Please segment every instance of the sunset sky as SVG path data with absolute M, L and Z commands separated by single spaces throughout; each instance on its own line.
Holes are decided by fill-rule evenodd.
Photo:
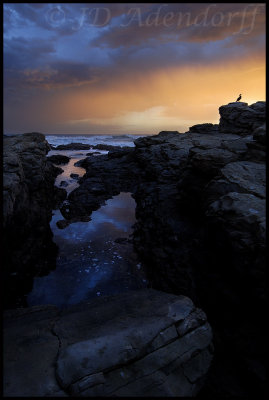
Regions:
M 156 134 L 162 130 L 177 130 L 184 133 L 193 124 L 208 122 L 219 123 L 218 107 L 233 101 L 242 93 L 242 100 L 250 104 L 265 98 L 265 3 L 122 3 L 104 4 L 96 3 L 42 3 L 32 4 L 22 3 L 12 4 L 7 2 L 4 6 L 4 129 L 6 133 L 19 133 L 36 131 L 46 133 L 117 134 Z

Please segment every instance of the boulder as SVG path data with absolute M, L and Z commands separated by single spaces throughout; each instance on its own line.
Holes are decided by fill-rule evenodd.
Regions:
M 53 163 L 58 165 L 63 164 L 67 164 L 69 161 L 70 159 L 71 158 L 64 155 L 56 154 L 57 155 L 53 155 L 49 157 L 46 158 Z
M 207 174 L 205 175 L 214 176 L 220 169 L 220 168 L 229 163 L 238 159 L 238 155 L 225 149 L 220 148 L 216 148 L 204 149 L 200 147 L 194 147 L 190 149 L 188 162 L 190 167 L 195 170 L 202 174 Z
M 56 222 L 56 224 L 59 229 L 63 229 L 67 227 L 69 225 L 69 221 L 65 220 L 60 220 Z
M 262 199 L 265 199 L 266 191 L 266 169 L 264 164 L 247 161 L 238 161 L 229 163 L 222 169 L 217 177 L 211 181 L 209 183 L 205 189 L 208 202 L 230 192 L 245 193 L 254 195 Z
M 230 192 L 222 196 L 208 207 L 207 216 L 211 218 L 216 217 L 221 225 L 222 223 L 222 229 L 226 231 L 233 242 L 233 246 L 242 249 L 243 246 L 247 250 L 259 244 L 264 248 L 265 242 L 265 201 L 259 197 L 252 194 L 246 193 Z M 239 229 L 244 225 L 244 233 Z M 239 242 L 238 246 L 235 243 L 236 237 Z
M 130 148 L 126 146 L 126 147 L 117 146 L 105 144 L 98 144 L 91 147 L 94 149 L 103 150 L 108 151 L 106 150 L 111 151 L 115 151 L 123 149 L 128 149 Z
M 123 155 L 127 155 L 133 152 L 133 148 L 129 147 L 125 146 L 127 147 L 116 148 L 111 150 L 109 150 L 108 157 L 109 159 L 114 158 L 119 158 L 123 156 Z
M 70 143 L 68 144 L 62 145 L 58 145 L 58 146 L 53 149 L 55 150 L 88 150 L 92 149 L 93 146 L 88 144 L 78 143 Z
M 87 153 L 86 152 L 86 156 L 90 156 L 102 154 L 102 153 L 98 151 L 93 151 L 95 152 Z
M 265 102 L 260 101 L 248 106 L 247 103 L 240 102 L 236 102 L 230 103 L 219 108 L 220 117 L 219 130 L 222 133 L 233 133 L 241 135 L 253 134 L 254 130 L 265 122 Z
M 219 128 L 219 124 L 205 123 L 203 124 L 198 124 L 194 125 L 189 128 L 189 132 L 193 133 L 193 132 L 197 133 L 206 134 L 211 134 L 218 133 Z
M 74 179 L 78 179 L 79 178 L 79 174 L 73 173 L 72 174 L 71 172 L 70 177 Z
M 60 184 L 60 186 L 65 187 L 69 186 L 68 185 L 68 182 L 64 181 L 61 181 Z

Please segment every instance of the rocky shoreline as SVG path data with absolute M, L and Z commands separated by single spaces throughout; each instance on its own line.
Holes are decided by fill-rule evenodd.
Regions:
M 55 177 L 62 171 L 60 167 L 56 167 L 45 157 L 50 148 L 43 134 L 35 133 L 28 133 L 23 135 L 9 136 L 4 137 L 3 144 L 3 224 L 4 234 L 3 238 L 4 258 L 4 268 L 3 272 L 6 288 L 4 303 L 6 307 L 13 307 L 24 305 L 23 300 L 17 304 L 13 302 L 14 298 L 19 298 L 18 293 L 23 293 L 27 287 L 31 288 L 33 274 L 45 273 L 54 268 L 54 262 L 57 249 L 52 240 L 52 234 L 49 224 L 52 214 L 52 209 L 57 203 L 61 203 L 66 198 L 66 191 L 54 186 Z
M 185 361 L 181 360 L 175 370 L 177 374 L 164 379 L 158 372 L 154 382 L 146 382 L 150 387 L 148 394 L 156 395 L 156 378 L 163 390 L 163 395 L 194 396 L 263 396 L 266 388 L 267 330 L 266 322 L 265 253 L 265 102 L 258 102 L 250 106 L 241 102 L 220 106 L 220 124 L 195 124 L 187 133 L 163 132 L 155 136 L 136 139 L 134 148 L 110 148 L 108 155 L 90 156 L 78 163 L 87 171 L 79 180 L 80 186 L 71 192 L 60 208 L 66 224 L 81 220 L 88 216 L 108 199 L 122 191 L 132 192 L 137 204 L 136 213 L 137 220 L 133 238 L 134 247 L 146 268 L 151 286 L 159 291 L 157 297 L 173 296 L 175 301 L 183 295 L 191 298 L 195 304 L 206 312 L 214 334 L 215 356 L 204 387 L 198 395 L 193 378 L 187 377 L 188 385 L 183 383 L 179 386 L 187 388 L 185 392 L 175 385 L 176 377 Z M 10 274 L 9 265 L 15 266 L 25 249 L 29 248 L 29 237 L 34 234 L 35 217 L 48 233 L 51 203 L 44 204 L 44 199 L 65 200 L 64 190 L 54 195 L 53 183 L 57 172 L 52 164 L 45 156 L 48 150 L 45 139 L 37 134 L 29 134 L 22 139 L 10 139 L 4 147 L 7 160 L 3 167 L 7 173 L 5 217 L 7 234 L 6 247 L 10 249 L 6 264 Z M 129 392 L 118 392 L 99 371 L 91 370 L 95 380 L 87 378 L 83 387 L 74 383 L 90 374 L 76 375 L 76 380 L 65 381 L 57 372 L 59 386 L 53 393 L 68 387 L 68 393 L 85 396 L 114 394 L 127 395 L 144 393 L 145 387 L 131 383 L 135 376 L 128 381 Z M 28 244 L 21 246 L 11 244 L 18 218 L 28 206 L 37 210 L 27 221 L 22 235 Z M 42 160 L 41 169 L 44 177 L 49 169 L 50 180 L 44 178 L 41 186 L 31 186 L 35 180 L 26 183 L 29 150 L 31 154 L 31 165 L 38 160 Z M 210 352 L 202 356 L 198 351 L 195 365 L 191 366 L 192 374 L 200 368 L 200 376 L 204 378 L 211 360 Z M 10 160 L 10 146 L 17 151 L 19 140 L 28 144 L 19 151 L 19 161 Z M 72 359 L 72 353 L 68 353 L 70 358 L 65 365 L 67 369 L 82 361 Z M 34 140 L 40 149 L 34 158 L 29 149 Z M 18 314 L 14 310 L 10 315 L 14 332 Z M 91 339 L 87 336 L 77 340 L 76 345 Z M 32 265 L 37 265 L 37 259 L 30 254 Z M 134 293 L 137 304 L 143 298 Z M 143 296 L 149 296 L 152 290 L 148 289 Z M 23 273 L 31 267 L 21 266 Z M 39 210 L 43 210 L 43 218 L 41 222 Z M 40 254 L 38 246 L 33 254 Z M 64 354 L 61 350 L 57 363 Z M 112 318 L 110 328 L 116 323 Z M 76 311 L 70 311 L 76 319 Z M 102 331 L 103 321 L 98 328 Z M 139 326 L 143 329 L 142 319 Z

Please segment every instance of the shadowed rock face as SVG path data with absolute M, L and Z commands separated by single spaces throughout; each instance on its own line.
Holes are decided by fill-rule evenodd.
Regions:
M 58 145 L 57 147 L 53 147 L 54 150 L 90 150 L 92 147 L 92 145 L 85 144 L 79 143 L 68 143 L 70 144 L 62 145 Z
M 63 164 L 67 164 L 69 161 L 70 159 L 71 158 L 64 155 L 58 154 L 55 155 L 53 155 L 49 157 L 47 157 L 47 160 L 53 163 L 58 165 Z
M 104 297 L 60 311 L 51 306 L 33 307 L 23 310 L 8 311 L 5 315 L 4 396 L 11 396 L 115 396 L 194 396 L 201 388 L 212 358 L 212 333 L 205 314 L 194 306 L 191 300 L 183 296 L 177 296 L 148 289 L 144 289 L 115 296 Z
M 230 103 L 227 105 L 219 107 L 219 112 L 221 117 L 219 127 L 220 132 L 225 133 L 233 133 L 241 135 L 252 134 L 254 130 L 262 125 L 265 121 L 266 104 L 264 101 L 260 101 L 248 106 L 248 104 L 243 102 L 238 102 Z
M 253 118 L 249 117 L 241 132 L 240 128 L 241 113 L 237 113 L 238 122 L 236 134 L 212 132 L 207 134 L 188 133 L 164 140 L 160 136 L 138 139 L 136 151 L 138 162 L 144 169 L 145 182 L 141 182 L 135 194 L 137 205 L 137 221 L 134 234 L 134 243 L 138 252 L 148 267 L 149 275 L 153 287 L 158 289 L 190 296 L 208 313 L 215 333 L 216 349 L 216 356 L 205 394 L 215 396 L 225 394 L 239 396 L 264 392 L 266 383 L 265 363 L 266 357 L 262 349 L 267 349 L 266 334 L 267 330 L 263 314 L 266 314 L 265 259 L 265 126 L 247 131 L 259 121 L 264 122 L 263 118 L 257 118 L 257 114 L 253 112 Z M 263 108 L 262 104 L 252 105 L 250 109 L 259 111 Z M 254 317 L 249 320 L 249 311 Z M 232 368 L 228 360 L 232 361 Z
M 4 138 L 3 146 L 4 160 L 3 165 L 4 169 L 3 180 L 3 216 L 4 238 L 4 273 L 6 285 L 7 304 L 12 307 L 14 299 L 24 285 L 31 288 L 33 274 L 40 273 L 53 267 L 57 250 L 56 246 L 52 241 L 52 234 L 49 224 L 51 217 L 51 211 L 55 201 L 61 201 L 66 197 L 66 192 L 53 186 L 55 177 L 61 172 L 60 168 L 54 166 L 46 160 L 46 155 L 50 148 L 43 134 L 34 133 L 27 134 Z
M 217 133 L 219 129 L 219 125 L 217 124 L 207 123 L 203 123 L 205 124 L 197 124 L 189 128 L 189 132 L 201 133 L 210 134 Z

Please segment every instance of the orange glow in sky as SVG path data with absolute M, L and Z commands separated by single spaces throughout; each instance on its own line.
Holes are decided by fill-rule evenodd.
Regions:
M 177 130 L 184 133 L 192 125 L 206 122 L 219 123 L 218 107 L 233 101 L 242 93 L 242 101 L 250 104 L 265 99 L 265 80 L 264 15 L 262 11 L 243 4 L 219 4 L 209 10 L 225 15 L 233 9 L 240 11 L 242 16 L 238 24 L 246 24 L 250 32 L 235 34 L 236 26 L 207 26 L 199 26 L 199 31 L 195 24 L 173 31 L 161 26 L 155 29 L 135 26 L 135 22 L 123 24 L 129 14 L 121 4 L 111 4 L 111 21 L 104 27 L 86 26 L 66 33 L 70 25 L 59 26 L 51 23 L 44 24 L 41 11 L 61 7 L 65 14 L 58 14 L 78 18 L 80 11 L 78 5 L 69 3 L 59 6 L 46 4 L 21 6 L 9 4 L 5 6 L 6 19 L 5 36 L 5 102 L 4 113 L 5 131 L 12 132 L 40 131 L 46 133 L 111 133 L 115 134 L 136 133 L 155 134 L 162 130 Z M 208 5 L 179 3 L 185 11 L 189 9 L 193 12 L 207 10 Z M 31 10 L 36 13 L 35 26 L 31 20 L 27 28 L 26 11 Z M 141 5 L 142 15 L 159 4 Z M 131 32 L 136 28 L 137 35 L 135 44 Z M 25 26 L 21 28 L 20 19 L 24 18 Z M 30 34 L 35 28 L 37 37 Z M 172 12 L 177 6 L 170 4 Z

